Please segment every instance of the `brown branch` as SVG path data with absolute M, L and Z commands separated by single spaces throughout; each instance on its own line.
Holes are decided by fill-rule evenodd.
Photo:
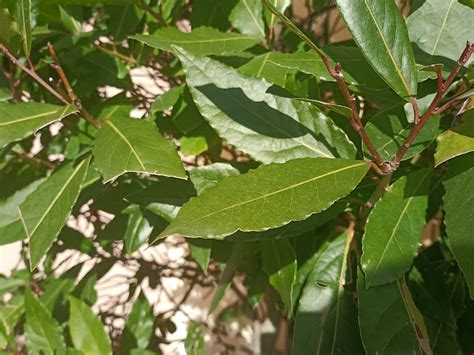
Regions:
M 48 48 L 52 57 L 54 62 L 51 66 L 57 73 L 62 81 L 63 84 L 66 89 L 69 99 L 70 103 L 73 103 L 79 110 L 80 114 L 86 121 L 92 125 L 97 129 L 101 128 L 99 122 L 94 119 L 83 106 L 81 101 L 74 91 L 71 84 L 60 63 L 54 48 L 52 44 L 48 42 Z
M 468 42 L 456 65 L 452 70 L 448 78 L 444 83 L 438 84 L 439 88 L 432 102 L 427 110 L 420 119 L 414 126 L 408 137 L 390 164 L 394 170 L 397 169 L 404 156 L 424 126 L 433 115 L 439 112 L 438 106 L 440 102 L 457 76 L 462 67 L 467 63 L 474 51 L 474 45 Z
M 417 124 L 419 120 L 419 110 L 418 103 L 415 97 L 411 96 L 410 98 L 410 102 L 413 108 L 414 116 L 414 123 Z
M 340 63 L 337 63 L 335 68 L 325 53 L 316 45 L 292 22 L 284 15 L 277 10 L 268 0 L 262 0 L 264 4 L 268 9 L 282 20 L 291 31 L 292 31 L 320 56 L 329 73 L 336 81 L 344 97 L 347 104 L 351 109 L 350 123 L 353 128 L 359 135 L 375 161 L 375 162 L 379 168 L 377 172 L 387 174 L 391 172 L 391 166 L 381 158 L 377 150 L 369 138 L 361 121 L 356 103 L 355 96 L 351 94 L 342 72 L 342 67 Z
M 47 83 L 34 71 L 28 68 L 16 59 L 4 45 L 0 44 L 0 49 L 4 54 L 12 63 L 20 68 L 36 81 L 36 82 L 42 86 L 60 101 L 64 104 L 69 104 L 69 102 L 59 93 L 54 89 Z
M 159 13 L 155 11 L 147 4 L 143 0 L 139 0 L 137 4 L 139 7 L 147 12 L 158 21 L 161 26 L 165 27 L 169 26 L 168 25 L 165 20 L 162 13 L 162 4 L 161 6 L 162 1 L 160 1 L 160 13 Z

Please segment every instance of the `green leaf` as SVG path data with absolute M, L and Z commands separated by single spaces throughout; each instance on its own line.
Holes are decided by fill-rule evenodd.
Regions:
M 261 242 L 261 253 L 262 267 L 265 273 L 268 275 L 270 283 L 279 294 L 282 300 L 288 314 L 291 314 L 293 307 L 293 286 L 296 279 L 297 263 L 295 253 L 287 238 L 278 240 L 265 241 Z
M 47 252 L 65 224 L 79 195 L 81 185 L 88 168 L 89 159 L 84 159 L 75 166 L 69 164 L 53 174 L 31 194 L 28 197 L 18 210 L 24 229 L 25 234 L 29 241 L 30 266 L 33 269 L 37 266 L 43 256 Z
M 320 354 L 333 354 L 337 353 L 358 354 L 363 353 L 357 325 L 357 315 L 351 292 L 345 289 L 348 269 L 347 262 L 354 231 L 346 231 L 321 247 L 316 255 L 316 259 L 312 262 L 311 269 L 301 294 L 296 315 L 293 344 L 293 354 L 300 355 L 313 353 L 317 348 Z
M 203 327 L 200 323 L 192 322 L 189 326 L 188 332 L 184 343 L 185 349 L 187 355 L 205 355 L 205 340 L 203 332 Z
M 33 294 L 29 289 L 26 289 L 25 294 L 25 299 L 26 319 L 25 330 L 26 344 L 29 354 L 39 354 L 41 353 L 54 355 L 65 348 L 65 345 L 61 329 L 56 321 L 51 315 L 46 308 Z
M 170 108 L 174 106 L 181 96 L 186 86 L 182 85 L 180 86 L 174 87 L 160 95 L 156 98 L 152 105 L 150 109 L 150 114 L 152 114 L 165 111 Z
M 269 3 L 275 7 L 279 12 L 284 13 L 284 12 L 291 4 L 291 0 L 269 0 Z M 277 23 L 278 19 L 275 14 L 267 12 L 266 15 L 267 22 L 269 27 L 271 28 Z
M 152 216 L 148 216 L 141 210 L 140 206 L 136 205 L 131 205 L 123 212 L 129 215 L 128 220 L 127 226 L 123 237 L 125 242 L 125 249 L 128 255 L 130 255 L 139 249 L 143 244 L 147 242 L 149 237 L 153 230 L 154 226 L 152 222 L 153 220 Z
M 31 52 L 32 36 L 31 11 L 32 3 L 31 5 L 31 0 L 15 0 L 15 7 L 14 15 L 17 25 L 18 31 L 21 35 L 23 44 L 23 49 L 26 57 L 29 57 Z
M 181 49 L 174 47 L 176 53 L 184 67 L 187 82 L 195 102 L 201 113 L 215 130 L 232 145 L 256 159 L 265 163 L 280 162 L 303 157 L 333 157 L 354 158 L 356 149 L 346 136 L 331 120 L 310 104 L 265 93 L 271 85 L 263 80 L 247 78 L 241 75 L 234 69 L 209 58 L 195 57 Z
M 126 321 L 123 335 L 122 336 L 122 342 L 121 347 L 124 354 L 134 348 L 147 349 L 155 327 L 154 322 L 153 309 L 142 292 L 133 304 L 133 307 Z
M 443 133 L 437 137 L 437 143 L 438 143 L 435 155 L 435 162 L 437 166 L 451 159 L 464 154 L 474 151 L 474 111 L 470 110 L 464 114 L 464 122 L 457 126 Z
M 225 31 L 229 29 L 230 25 L 228 18 L 230 12 L 237 2 L 237 0 L 229 0 L 225 1 L 217 0 L 193 0 L 192 6 L 191 19 L 192 28 L 196 29 L 197 28 L 203 26 L 213 27 L 222 31 Z
M 205 190 L 218 184 L 220 181 L 229 176 L 235 176 L 240 175 L 240 172 L 230 164 L 220 163 L 216 163 L 208 165 L 194 168 L 189 171 L 190 178 L 199 195 Z
M 444 57 L 452 60 L 457 61 L 462 52 L 465 47 L 467 41 L 474 42 L 474 34 L 472 30 L 472 25 L 474 22 L 474 10 L 461 4 L 456 0 L 426 0 L 408 17 L 407 24 L 411 41 L 433 61 L 433 57 L 438 56 Z
M 109 16 L 110 16 L 107 29 L 112 33 L 115 42 L 119 42 L 125 38 L 130 34 L 135 33 L 141 19 L 143 12 L 136 7 L 134 3 L 123 6 L 111 6 L 107 8 Z
M 100 319 L 96 317 L 89 306 L 81 301 L 74 297 L 70 297 L 70 311 L 69 328 L 71 339 L 75 349 L 80 350 L 86 354 L 99 354 L 103 355 L 112 354 L 112 349 L 110 340 Z
M 428 193 L 431 171 L 426 168 L 402 177 L 394 183 L 375 206 L 368 218 L 365 234 L 362 240 L 363 246 L 363 254 L 361 260 L 361 265 L 366 277 L 367 287 L 392 282 L 401 277 L 410 267 L 421 243 L 423 230 L 425 223 L 425 215 L 428 204 Z
M 389 161 L 394 157 L 409 135 L 412 129 L 413 125 L 407 121 L 403 108 L 400 106 L 395 108 L 380 112 L 370 118 L 365 127 L 369 137 L 383 159 Z M 426 124 L 416 138 L 404 156 L 403 160 L 409 159 L 424 150 L 426 146 L 434 140 L 439 131 L 440 116 L 434 116 Z
M 221 239 L 237 231 L 261 231 L 286 225 L 290 222 L 303 220 L 330 207 L 334 202 L 350 193 L 365 175 L 369 167 L 366 162 L 341 159 L 307 158 L 294 160 L 281 164 L 272 164 L 260 167 L 244 175 L 227 178 L 216 186 L 207 190 L 184 205 L 176 218 L 159 237 L 163 238 L 169 235 L 180 235 L 188 237 L 199 237 L 211 239 Z
M 209 264 L 212 251 L 212 245 L 211 241 L 200 239 L 187 239 L 189 249 L 192 256 L 197 263 L 201 268 L 206 276 Z
M 9 143 L 23 139 L 52 123 L 58 121 L 71 114 L 78 112 L 74 105 L 61 106 L 39 103 L 26 103 L 16 104 L 0 103 L 0 149 Z
M 8 244 L 25 238 L 25 234 L 19 213 L 18 214 L 19 208 L 30 194 L 34 192 L 44 181 L 44 179 L 39 179 L 20 190 L 5 200 L 0 203 L 0 245 Z
M 189 33 L 181 32 L 175 28 L 167 28 L 156 31 L 153 35 L 136 35 L 129 37 L 139 41 L 151 47 L 170 52 L 172 51 L 172 45 L 178 46 L 197 55 L 223 55 L 243 51 L 253 46 L 258 43 L 259 39 L 254 37 L 233 33 L 223 33 L 211 28 L 200 27 Z
M 338 7 L 354 39 L 369 62 L 390 87 L 402 97 L 416 96 L 417 90 L 417 77 L 414 56 L 404 19 L 393 0 L 363 0 L 358 1 L 348 0 L 337 0 Z
M 367 354 L 432 354 L 423 318 L 414 304 L 410 292 L 403 279 L 384 285 L 366 288 L 364 278 L 361 271 L 358 275 L 357 287 L 359 304 L 359 321 L 361 337 Z
M 173 143 L 160 135 L 155 125 L 148 121 L 117 116 L 104 121 L 97 135 L 93 151 L 95 158 L 95 165 L 104 178 L 104 183 L 114 180 L 121 175 L 127 172 L 148 173 L 154 175 L 160 175 L 186 179 L 186 175 Z
M 474 260 L 472 256 L 474 252 L 474 244 L 472 238 L 472 232 L 474 228 L 474 153 L 468 153 L 449 162 L 447 179 L 444 182 L 446 193 L 444 197 L 445 222 L 450 247 L 463 273 L 470 291 L 471 298 L 474 299 Z
M 299 100 L 308 102 L 313 104 L 321 108 L 329 110 L 339 114 L 347 118 L 351 117 L 352 113 L 351 109 L 349 107 L 318 100 L 314 99 L 300 98 L 296 98 L 296 100 Z
M 229 18 L 233 26 L 237 29 L 242 33 L 246 35 L 253 36 L 259 38 L 265 38 L 265 27 L 262 16 L 263 8 L 261 0 L 239 0 L 239 1 L 230 14 Z

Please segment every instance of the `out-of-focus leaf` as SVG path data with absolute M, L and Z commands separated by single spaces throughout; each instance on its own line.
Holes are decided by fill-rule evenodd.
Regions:
M 351 292 L 345 289 L 348 271 L 347 261 L 354 232 L 350 229 L 323 245 L 316 255 L 316 259 L 312 263 L 312 268 L 303 287 L 296 314 L 293 344 L 293 353 L 296 355 L 312 353 L 317 349 L 322 354 L 348 353 L 353 354 L 362 354 L 363 352 L 356 320 L 357 315 L 355 306 L 353 302 Z
M 367 1 L 337 0 L 337 4 L 342 15 L 357 44 L 369 62 L 390 87 L 402 97 L 416 96 L 417 90 L 417 77 L 413 50 L 409 39 L 405 21 L 395 2 L 391 0 L 373 0 Z
M 32 20 L 31 18 L 32 4 L 31 0 L 15 0 L 15 6 L 14 17 L 17 24 L 18 31 L 21 35 L 22 39 L 24 54 L 25 52 L 26 57 L 29 57 L 31 52 L 32 38 Z
M 296 255 L 288 239 L 281 239 L 261 242 L 261 253 L 262 267 L 266 274 L 268 275 L 270 283 L 279 294 L 289 315 L 293 308 L 293 287 L 295 282 L 297 267 Z
M 367 287 L 393 282 L 401 277 L 410 267 L 418 251 L 422 238 L 422 233 L 425 223 L 425 216 L 428 205 L 428 193 L 431 171 L 426 169 L 402 177 L 394 183 L 375 206 L 368 219 L 364 236 L 362 240 L 363 246 L 363 254 L 361 258 L 361 265 L 365 275 Z
M 53 174 L 43 183 L 38 188 L 34 193 L 30 194 L 22 205 L 18 208 L 18 212 L 23 225 L 25 234 L 29 241 L 30 265 L 33 270 L 36 267 L 43 256 L 47 252 L 65 224 L 79 195 L 81 185 L 87 170 L 90 158 L 86 158 L 80 162 L 75 166 L 69 164 Z
M 408 17 L 407 24 L 411 41 L 433 61 L 433 57 L 439 56 L 447 58 L 453 61 L 457 61 L 463 50 L 467 41 L 474 42 L 474 34 L 471 29 L 474 22 L 474 9 L 468 7 L 463 5 L 457 0 L 426 0 Z
M 26 344 L 29 354 L 39 354 L 41 353 L 53 355 L 64 349 L 65 345 L 61 329 L 58 324 L 45 307 L 33 294 L 29 289 L 26 289 L 25 294 L 25 299 L 26 319 L 25 330 Z
M 130 4 L 122 6 L 111 6 L 107 8 L 109 16 L 108 30 L 111 31 L 115 41 L 120 41 L 127 37 L 127 35 L 135 33 L 143 12 L 137 8 L 134 3 L 130 3 Z
M 121 353 L 125 354 L 132 349 L 138 348 L 143 349 L 147 348 L 154 330 L 154 322 L 153 309 L 144 295 L 142 293 L 136 300 L 125 324 L 124 332 L 122 336 Z
M 150 114 L 152 114 L 165 111 L 174 105 L 178 101 L 182 94 L 185 87 L 184 84 L 180 86 L 174 87 L 160 95 L 156 99 L 153 103 L 150 109 Z
M 435 155 L 435 162 L 437 166 L 451 159 L 464 154 L 474 151 L 474 111 L 470 110 L 464 114 L 464 122 L 457 126 L 443 133 L 437 137 L 437 143 L 438 143 Z
M 205 342 L 204 335 L 202 331 L 202 327 L 199 323 L 192 322 L 189 326 L 187 335 L 184 344 L 187 355 L 205 355 Z
M 331 120 L 310 104 L 265 93 L 271 84 L 261 80 L 248 78 L 241 75 L 235 70 L 209 58 L 195 56 L 175 47 L 175 51 L 184 66 L 187 82 L 195 102 L 201 113 L 221 136 L 242 151 L 263 162 L 282 162 L 292 159 L 304 157 L 339 157 L 350 158 L 354 157 L 354 146 L 349 142 L 347 137 Z
M 445 222 L 450 247 L 463 273 L 470 291 L 471 298 L 474 299 L 474 265 L 472 256 L 474 251 L 474 244 L 472 241 L 472 232 L 474 229 L 474 153 L 470 153 L 449 161 L 448 175 L 444 183 L 446 191 L 444 198 Z
M 129 255 L 138 250 L 143 244 L 147 242 L 149 237 L 152 232 L 154 227 L 153 223 L 156 218 L 156 215 L 153 219 L 153 215 L 149 216 L 143 211 L 141 210 L 140 206 L 134 205 L 130 205 L 125 211 L 124 213 L 129 215 L 127 227 L 124 234 L 125 248 Z
M 191 23 L 193 28 L 198 28 L 204 26 L 212 27 L 225 32 L 230 26 L 229 20 L 228 18 L 231 11 L 236 4 L 238 0 L 228 0 L 224 1 L 218 0 L 193 0 L 193 7 L 191 15 Z
M 58 106 L 49 104 L 29 102 L 31 103 L 12 104 L 4 103 L 0 103 L 0 149 L 9 143 L 25 138 L 30 135 L 39 131 L 39 130 L 52 123 L 58 121 L 71 114 L 78 112 L 74 105 L 62 106 Z
M 234 33 L 223 33 L 211 28 L 198 28 L 190 33 L 185 33 L 170 27 L 156 31 L 153 35 L 136 35 L 129 37 L 144 43 L 149 46 L 170 52 L 172 51 L 172 45 L 179 46 L 196 55 L 221 55 L 238 52 L 242 51 L 251 47 L 258 43 L 258 38 L 248 36 Z
M 368 171 L 368 163 L 342 159 L 304 158 L 289 161 L 282 164 L 272 164 L 260 167 L 244 175 L 227 178 L 216 186 L 207 190 L 183 206 L 177 217 L 159 237 L 162 238 L 169 235 L 182 235 L 188 237 L 199 237 L 211 239 L 221 239 L 237 231 L 261 231 L 286 225 L 290 222 L 303 220 L 330 207 L 334 202 L 350 193 Z M 282 204 L 287 207 L 282 209 Z
M 79 350 L 86 354 L 96 354 L 107 355 L 112 354 L 112 349 L 110 340 L 101 321 L 92 311 L 88 305 L 73 297 L 70 297 L 70 310 L 69 329 L 72 342 L 74 345 L 75 349 Z
M 97 135 L 93 150 L 95 158 L 94 163 L 104 178 L 104 182 L 109 182 L 126 172 L 138 172 L 182 178 L 187 178 L 173 143 L 160 135 L 156 127 L 153 123 L 143 120 L 136 120 L 129 118 L 117 116 L 104 121 L 102 126 Z

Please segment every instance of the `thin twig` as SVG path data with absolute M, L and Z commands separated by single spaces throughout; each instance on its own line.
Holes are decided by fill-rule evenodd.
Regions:
M 158 13 L 152 9 L 149 5 L 144 2 L 146 1 L 141 0 L 137 2 L 139 7 L 147 12 L 159 22 L 161 26 L 165 27 L 169 26 L 168 25 L 163 17 L 162 12 L 162 7 L 161 5 L 162 1 L 160 1 L 160 12 L 162 13 Z
M 419 110 L 418 103 L 415 97 L 411 96 L 410 98 L 410 102 L 413 108 L 414 116 L 414 123 L 417 124 L 420 118 L 419 114 Z
M 351 108 L 352 114 L 350 120 L 350 122 L 353 128 L 359 135 L 380 169 L 377 171 L 385 174 L 391 172 L 391 168 L 389 164 L 382 159 L 367 134 L 361 121 L 357 107 L 355 96 L 351 94 L 342 72 L 342 67 L 340 63 L 337 63 L 335 68 L 325 53 L 315 44 L 292 22 L 283 14 L 276 9 L 268 0 L 262 0 L 269 10 L 283 21 L 288 28 L 292 31 L 320 56 L 329 73 L 336 81 L 345 98 L 347 105 Z
M 54 96 L 64 104 L 69 104 L 69 102 L 60 94 L 55 90 L 38 75 L 33 71 L 28 68 L 16 59 L 4 45 L 0 44 L 0 49 L 4 54 L 12 63 L 20 68 L 25 72 Z
M 456 65 L 452 70 L 447 80 L 439 86 L 439 88 L 432 102 L 427 110 L 420 119 L 418 123 L 414 125 L 414 126 L 408 137 L 397 153 L 394 159 L 390 163 L 393 169 L 397 169 L 404 156 L 424 126 L 428 121 L 439 109 L 437 108 L 440 102 L 446 93 L 461 69 L 469 60 L 474 50 L 474 45 L 468 42 Z

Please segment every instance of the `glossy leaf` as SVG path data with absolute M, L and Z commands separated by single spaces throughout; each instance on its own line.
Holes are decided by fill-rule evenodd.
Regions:
M 195 57 L 181 49 L 174 48 L 185 70 L 187 82 L 194 99 L 201 113 L 215 130 L 232 145 L 264 163 L 280 162 L 303 157 L 333 157 L 354 158 L 355 149 L 344 134 L 331 120 L 310 104 L 265 93 L 271 84 L 262 80 L 246 78 L 231 68 L 209 58 Z
M 449 59 L 456 62 L 465 47 L 467 41 L 474 42 L 474 34 L 472 30 L 472 23 L 474 23 L 474 10 L 456 0 L 426 0 L 408 17 L 407 24 L 411 41 L 433 61 L 433 57 L 441 56 Z
M 38 354 L 43 353 L 49 355 L 57 354 L 59 351 L 64 350 L 65 346 L 61 328 L 55 319 L 51 315 L 46 308 L 33 294 L 29 289 L 26 289 L 25 294 L 25 299 L 26 319 L 25 330 L 26 344 L 29 354 Z
M 265 27 L 262 16 L 262 12 L 263 8 L 261 0 L 239 0 L 239 1 L 230 14 L 229 18 L 233 26 L 237 29 L 242 33 L 246 35 L 253 36 L 259 38 L 265 38 Z
M 363 248 L 363 254 L 361 260 L 361 265 L 365 275 L 367 287 L 393 282 L 402 276 L 410 267 L 421 243 L 423 230 L 425 223 L 425 215 L 428 204 L 428 199 L 427 195 L 430 181 L 431 171 L 426 169 L 418 171 L 402 177 L 394 183 L 375 206 L 368 219 L 364 236 L 362 240 Z
M 341 234 L 328 243 L 324 244 L 318 252 L 302 291 L 296 315 L 293 344 L 293 354 L 300 355 L 312 353 L 329 354 L 343 353 L 362 354 L 363 352 L 356 321 L 357 314 L 350 292 L 345 290 L 346 280 L 348 270 L 347 263 L 353 232 L 348 231 Z
M 170 52 L 172 51 L 172 45 L 179 46 L 192 53 L 198 55 L 220 55 L 238 52 L 242 51 L 251 47 L 258 43 L 258 38 L 248 36 L 234 33 L 223 33 L 211 28 L 201 27 L 196 29 L 190 33 L 181 32 L 175 28 L 167 28 L 156 31 L 153 35 L 136 35 L 129 37 L 144 43 L 148 46 Z
M 128 221 L 124 236 L 125 246 L 126 251 L 130 255 L 134 252 L 138 250 L 143 244 L 147 242 L 150 235 L 154 227 L 152 223 L 153 218 L 149 217 L 147 218 L 146 214 L 141 210 L 139 206 L 135 205 L 130 205 L 124 213 L 128 214 Z
M 446 193 L 444 197 L 444 202 L 446 233 L 448 234 L 449 244 L 454 255 L 463 273 L 470 291 L 471 298 L 474 299 L 474 260 L 472 257 L 474 250 L 474 245 L 472 241 L 472 233 L 474 226 L 474 153 L 470 153 L 449 161 L 448 172 L 448 176 L 444 183 Z
M 342 15 L 357 44 L 369 62 L 373 67 L 394 91 L 398 93 L 401 97 L 416 96 L 417 90 L 417 77 L 414 56 L 404 19 L 393 0 L 337 0 L 337 4 Z
M 437 137 L 437 143 L 438 143 L 435 155 L 435 160 L 436 166 L 441 164 L 451 159 L 464 154 L 474 151 L 474 111 L 470 110 L 464 114 L 464 122 L 457 126 L 443 133 Z
M 229 176 L 235 176 L 240 175 L 240 172 L 230 164 L 220 163 L 214 163 L 214 164 L 198 167 L 191 169 L 189 173 L 191 180 L 199 195 L 205 190 L 216 185 L 223 179 Z
M 112 349 L 110 340 L 100 319 L 94 314 L 89 306 L 81 301 L 73 297 L 70 297 L 70 311 L 69 328 L 71 339 L 75 349 L 79 350 L 86 354 L 98 354 L 105 355 L 112 354 Z
M 97 135 L 93 151 L 95 159 L 94 161 L 95 165 L 104 178 L 104 182 L 112 181 L 121 175 L 127 172 L 139 172 L 181 178 L 186 179 L 186 175 L 173 143 L 160 135 L 155 125 L 149 121 L 141 120 L 135 120 L 130 118 L 117 116 L 104 121 L 102 126 Z
M 5 200 L 0 203 L 0 245 L 8 244 L 25 238 L 25 233 L 19 212 L 19 208 L 29 195 L 35 191 L 44 181 L 44 179 L 39 179 L 20 190 Z
M 395 353 L 412 354 L 432 354 L 423 318 L 414 304 L 410 292 L 403 278 L 392 283 L 365 289 L 365 283 L 362 273 L 359 273 L 357 286 L 359 305 L 359 323 L 362 340 L 367 354 L 391 354 Z
M 295 252 L 287 239 L 281 239 L 262 242 L 261 247 L 262 268 L 268 276 L 270 283 L 279 294 L 288 313 L 290 315 L 293 308 L 293 287 L 296 278 L 297 264 Z
M 41 103 L 26 103 L 16 104 L 0 103 L 0 149 L 9 143 L 23 139 L 52 123 L 58 121 L 71 114 L 78 111 L 73 105 L 63 106 L 59 106 Z
M 382 111 L 370 118 L 366 125 L 366 130 L 369 137 L 383 159 L 388 161 L 392 159 L 396 154 L 405 141 L 412 130 L 413 124 L 409 123 L 406 118 L 403 107 L 399 107 L 386 111 Z M 427 145 L 434 141 L 439 130 L 440 116 L 433 116 L 426 124 L 416 138 L 404 156 L 403 160 L 409 159 L 424 150 Z
M 221 239 L 237 231 L 261 231 L 286 225 L 290 222 L 303 220 L 330 207 L 334 202 L 350 193 L 368 171 L 368 163 L 342 159 L 307 158 L 294 160 L 281 164 L 273 164 L 261 167 L 241 176 L 229 177 L 216 186 L 207 190 L 183 206 L 177 217 L 160 236 L 162 238 L 169 235 L 182 235 L 188 237 L 200 237 L 212 239 Z M 288 207 L 281 209 L 282 204 Z
M 65 224 L 79 195 L 80 188 L 88 168 L 89 159 L 85 159 L 74 166 L 70 164 L 64 167 L 52 175 L 42 184 L 38 188 L 34 193 L 30 194 L 23 204 L 18 208 L 18 212 L 23 225 L 25 234 L 29 241 L 30 266 L 33 269 L 37 266 L 44 254 L 47 252 Z

